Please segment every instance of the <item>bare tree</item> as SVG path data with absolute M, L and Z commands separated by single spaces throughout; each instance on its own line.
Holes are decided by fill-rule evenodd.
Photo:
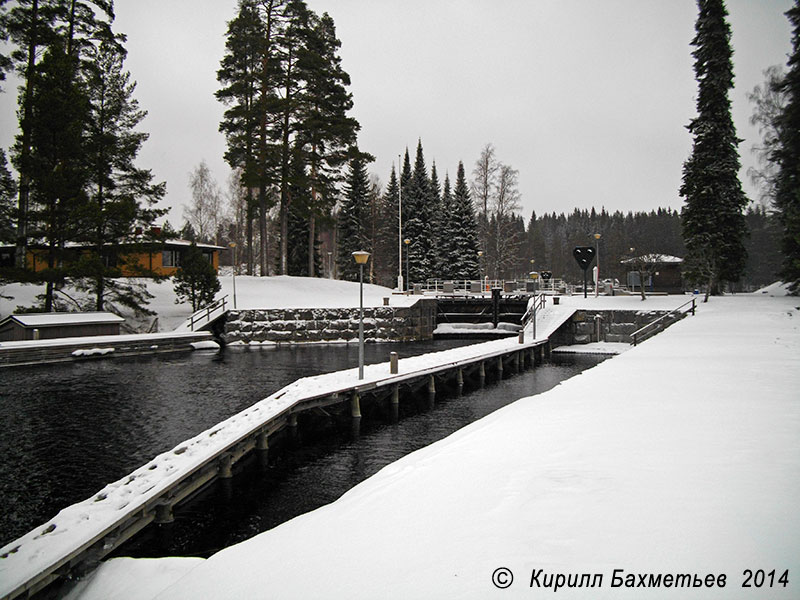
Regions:
M 473 180 L 471 186 L 471 195 L 476 207 L 478 226 L 479 243 L 485 257 L 489 256 L 489 232 L 490 210 L 493 192 L 496 186 L 496 179 L 499 166 L 495 156 L 495 148 L 491 143 L 487 143 L 482 150 L 473 170 Z
M 509 267 L 511 267 L 516 259 L 520 241 L 517 237 L 514 225 L 515 214 L 521 209 L 518 185 L 518 171 L 505 164 L 498 164 L 498 172 L 492 202 L 493 245 L 492 252 L 496 279 L 503 277 Z
M 768 209 L 775 196 L 775 188 L 778 171 L 778 164 L 770 159 L 778 144 L 780 135 L 779 122 L 788 101 L 785 89 L 781 87 L 785 74 L 783 68 L 779 65 L 774 65 L 762 71 L 765 78 L 763 85 L 757 85 L 747 96 L 748 100 L 754 105 L 750 123 L 757 126 L 762 137 L 761 143 L 752 145 L 751 151 L 756 155 L 759 167 L 749 167 L 747 173 L 754 185 L 759 186 L 759 200 Z
M 203 159 L 198 166 L 190 174 L 190 180 L 189 184 L 192 194 L 192 201 L 189 207 L 184 206 L 184 219 L 190 224 L 201 241 L 218 241 L 219 228 L 222 217 L 222 204 L 220 190 L 206 163 Z

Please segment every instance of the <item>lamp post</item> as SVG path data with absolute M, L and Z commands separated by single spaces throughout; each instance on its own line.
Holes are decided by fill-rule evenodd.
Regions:
M 479 267 L 479 283 L 481 290 L 481 294 L 483 291 L 483 280 L 482 261 L 483 251 L 479 250 L 477 254 L 478 255 Z
M 600 277 L 600 270 L 599 247 L 599 239 L 601 238 L 601 234 L 595 232 L 594 236 L 596 245 L 595 249 L 596 259 L 596 272 L 595 293 L 595 297 L 598 297 L 599 293 Z
M 530 261 L 531 267 L 530 277 L 534 280 L 534 287 L 533 291 L 535 296 L 536 290 L 536 277 L 534 277 L 534 267 L 535 259 L 532 258 Z
M 411 282 L 410 278 L 409 257 L 409 251 L 410 239 L 406 238 L 404 242 L 406 246 L 406 283 L 408 288 L 410 292 L 410 286 Z
M 236 262 L 236 242 L 230 242 L 229 246 L 232 250 L 233 254 L 232 265 L 232 279 L 233 293 L 234 309 L 238 308 L 237 307 L 236 294 L 236 288 L 235 277 L 237 265 Z
M 400 155 L 398 155 L 398 280 L 398 292 L 404 292 L 404 285 L 402 271 L 402 256 L 403 252 L 402 243 L 403 239 L 402 234 L 402 183 L 401 162 Z
M 369 258 L 370 254 L 364 251 L 355 251 L 352 254 L 359 267 L 360 298 L 359 311 L 359 371 L 358 380 L 364 379 L 364 337 L 363 314 L 363 269 Z

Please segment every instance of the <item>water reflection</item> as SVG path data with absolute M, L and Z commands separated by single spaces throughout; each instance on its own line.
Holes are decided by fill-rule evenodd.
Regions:
M 62 508 L 92 495 L 106 484 L 120 478 L 157 455 L 242 410 L 298 378 L 357 366 L 358 352 L 356 344 L 227 349 L 221 354 L 207 352 L 113 359 L 0 370 L 0 496 L 4 504 L 0 516 L 0 547 L 55 515 Z M 463 340 L 394 344 L 368 344 L 365 349 L 366 363 L 385 362 L 391 350 L 407 356 L 446 349 L 469 343 Z
M 300 446 L 266 469 L 254 459 L 251 468 L 233 480 L 234 491 L 220 489 L 193 503 L 188 510 L 176 511 L 176 522 L 169 526 L 169 544 L 161 544 L 156 530 L 121 548 L 117 555 L 138 556 L 190 555 L 205 556 L 336 500 L 344 493 L 385 466 L 413 451 L 437 441 L 466 425 L 520 398 L 543 392 L 600 361 L 599 357 L 556 357 L 552 362 L 484 388 L 438 402 L 432 410 L 413 415 L 391 425 L 372 422 L 356 439 L 341 437 L 326 438 L 309 445 Z

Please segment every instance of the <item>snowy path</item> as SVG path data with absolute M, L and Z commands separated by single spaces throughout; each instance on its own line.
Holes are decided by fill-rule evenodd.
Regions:
M 83 590 L 83 598 L 169 599 L 218 598 L 536 598 L 552 595 L 554 577 L 585 573 L 603 575 L 598 587 L 560 588 L 557 598 L 642 598 L 787 599 L 800 597 L 800 396 L 800 301 L 796 298 L 741 297 L 718 298 L 649 341 L 560 385 L 549 392 L 517 402 L 389 466 L 333 503 L 205 559 L 116 560 L 102 566 Z M 615 568 L 631 574 L 725 574 L 726 588 L 611 587 Z M 745 569 L 777 570 L 772 588 L 742 588 Z M 509 589 L 496 590 L 491 577 L 503 566 L 498 584 L 514 579 Z M 788 586 L 776 580 L 788 568 Z

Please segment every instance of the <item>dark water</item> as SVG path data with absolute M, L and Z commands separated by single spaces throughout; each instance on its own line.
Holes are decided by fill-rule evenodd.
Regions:
M 176 521 L 165 528 L 151 527 L 147 533 L 121 549 L 115 555 L 146 557 L 174 555 L 207 556 L 218 550 L 244 540 L 337 499 L 347 491 L 385 466 L 413 451 L 439 440 L 468 424 L 520 398 L 540 393 L 598 363 L 601 357 L 555 357 L 551 362 L 481 389 L 439 401 L 433 409 L 407 417 L 394 424 L 371 423 L 356 437 L 346 434 L 303 445 L 286 453 L 279 461 L 264 465 L 254 458 L 249 467 L 232 480 L 221 481 L 203 497 L 176 513 Z
M 268 347 L 252 350 L 233 348 L 220 354 L 201 352 L 167 356 L 114 359 L 0 370 L 0 547 L 54 516 L 62 508 L 89 497 L 110 482 L 116 481 L 152 458 L 238 412 L 301 377 L 358 366 L 358 347 L 354 344 Z M 392 350 L 404 357 L 456 347 L 470 342 L 462 340 L 395 344 L 368 344 L 365 348 L 365 363 L 384 362 Z

